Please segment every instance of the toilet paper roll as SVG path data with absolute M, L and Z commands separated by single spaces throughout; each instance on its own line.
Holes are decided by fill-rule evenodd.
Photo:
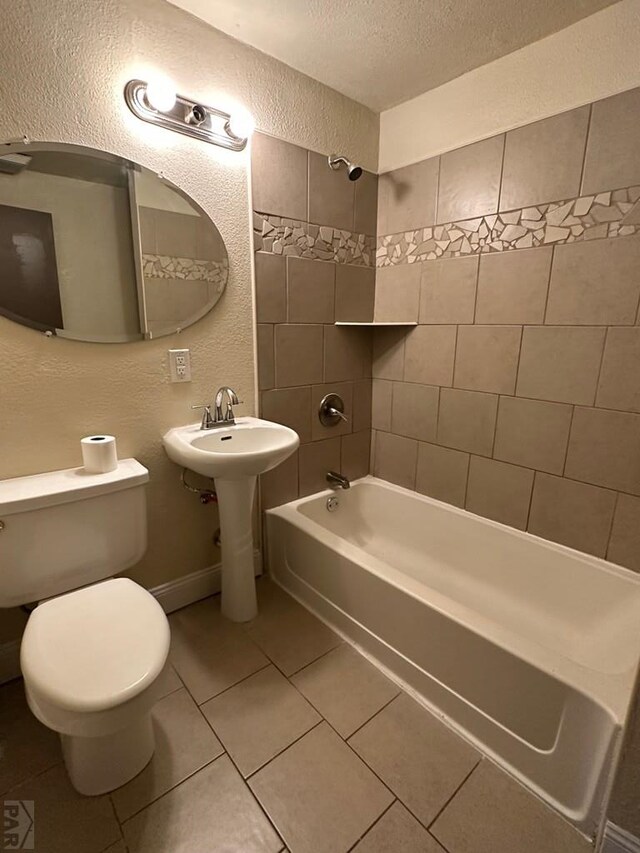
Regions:
M 115 437 L 108 435 L 96 435 L 86 437 L 81 439 L 81 447 L 84 467 L 86 472 L 92 474 L 106 473 L 115 470 L 118 464 L 116 441 Z

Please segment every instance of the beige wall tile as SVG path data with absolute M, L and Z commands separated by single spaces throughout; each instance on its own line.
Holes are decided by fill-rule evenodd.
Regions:
M 593 845 L 568 823 L 520 784 L 501 770 L 486 758 L 477 768 L 437 819 L 431 830 L 449 851 L 473 851 L 479 853 L 558 853 L 590 853 Z
M 362 176 L 355 183 L 355 206 L 354 231 L 376 237 L 378 192 L 378 175 L 363 170 Z
M 492 451 L 496 419 L 498 397 L 492 394 L 452 389 L 442 388 L 440 395 L 440 407 L 437 434 L 437 443 L 443 445 L 481 455 L 491 456 Z
M 375 437 L 373 475 L 388 481 L 413 490 L 415 485 L 417 454 L 417 448 L 418 444 L 415 440 L 385 432 L 377 432 Z
M 350 480 L 356 479 L 365 476 L 369 473 L 371 441 L 371 432 L 368 428 L 342 437 L 341 442 L 341 457 L 340 472 Z
M 458 333 L 454 379 L 454 386 L 467 389 L 507 394 L 514 394 L 522 330 L 520 326 L 460 326 Z
M 260 390 L 268 389 L 273 387 L 275 382 L 274 338 L 274 326 L 271 324 L 257 324 L 257 351 L 258 385 Z
M 608 408 L 640 413 L 640 327 L 635 327 L 608 328 L 602 365 L 596 398 L 596 405 Z
M 438 413 L 439 388 L 433 386 L 400 382 L 393 382 L 391 429 L 393 433 L 425 441 L 435 441 Z
M 329 382 L 355 380 L 366 378 L 371 375 L 371 341 L 368 329 L 363 329 L 325 325 L 324 330 L 324 381 Z
M 504 133 L 445 154 L 441 155 L 437 215 L 437 222 L 442 223 L 471 218 L 496 212 L 498 208 L 504 141 Z
M 528 529 L 532 533 L 542 537 L 600 557 L 605 557 L 616 497 L 614 492 L 555 476 L 537 473 L 535 479 Z
M 620 494 L 617 501 L 609 545 L 607 553 L 607 559 L 615 563 L 640 572 L 640 499 L 624 494 Z
M 311 393 L 311 430 L 312 440 L 331 438 L 351 433 L 353 429 L 353 382 L 335 382 L 326 384 L 312 386 Z M 318 414 L 321 401 L 326 395 L 332 393 L 338 394 L 342 398 L 344 405 L 344 414 L 347 418 L 346 422 L 341 420 L 338 424 L 328 427 L 324 426 L 320 421 Z
M 142 252 L 156 254 L 156 209 L 139 205 L 138 210 L 140 233 L 140 243 Z
M 405 353 L 405 338 L 408 330 L 402 328 L 398 329 L 390 328 L 375 328 L 373 334 L 373 346 L 372 355 L 373 359 L 372 370 L 372 375 L 377 378 L 391 380 L 403 380 Z
M 567 477 L 640 495 L 640 415 L 599 409 L 576 408 L 571 428 L 565 473 Z
M 155 213 L 156 233 L 156 250 L 159 254 L 180 257 L 193 258 L 197 257 L 197 228 L 198 218 L 190 215 L 164 210 L 156 209 Z
M 370 268 L 345 264 L 336 264 L 336 302 L 335 317 L 336 321 L 369 322 L 373 320 L 374 312 L 375 288 L 375 280 L 376 274 L 374 268 Z
M 257 321 L 264 323 L 279 323 L 286 321 L 286 292 L 285 261 L 284 257 L 264 252 L 257 252 L 255 256 L 256 302 Z
M 421 270 L 419 264 L 401 264 L 377 269 L 375 273 L 375 295 L 374 318 L 375 322 L 417 322 L 419 306 Z
M 326 474 L 330 471 L 339 470 L 341 445 L 339 437 L 314 442 L 301 446 L 299 452 L 299 492 L 301 497 L 320 491 L 327 488 Z
M 301 220 L 307 220 L 307 150 L 267 135 L 255 133 L 252 139 L 251 150 L 251 174 L 254 209 L 260 212 L 278 215 Z
M 365 429 L 371 429 L 372 413 L 372 379 L 365 379 L 353 382 L 353 431 L 356 432 Z
M 478 257 L 439 260 L 421 264 L 422 272 L 419 323 L 454 324 L 474 323 L 474 319 L 477 277 L 478 271 Z
M 309 386 L 269 390 L 261 394 L 261 416 L 267 420 L 283 424 L 296 431 L 300 437 L 300 442 L 309 442 L 312 437 L 312 394 Z
M 334 321 L 335 284 L 336 264 L 327 262 L 289 256 L 286 260 L 287 264 L 287 283 L 288 321 L 294 323 L 330 323 Z
M 298 498 L 298 450 L 293 455 L 278 466 L 260 477 L 261 506 L 263 510 L 282 505 Z
M 315 384 L 323 380 L 323 325 L 291 325 L 276 325 L 275 330 L 275 355 L 276 385 L 280 387 Z
M 309 150 L 309 210 L 308 221 L 350 231 L 354 230 L 355 188 L 355 182 L 349 180 L 345 172 L 344 167 L 334 170 L 329 167 L 327 156 Z
M 431 444 L 419 443 L 416 482 L 416 490 L 421 493 L 459 507 L 464 507 L 465 502 L 469 460 L 469 454 Z
M 410 330 L 406 336 L 405 343 L 405 356 L 404 377 L 405 381 L 444 386 L 451 386 L 453 379 L 453 372 L 455 356 L 457 327 L 453 325 L 420 325 Z
M 592 107 L 591 123 L 586 153 L 582 193 L 587 194 L 640 184 L 640 123 L 638 119 L 640 112 L 640 89 L 636 88 L 631 90 L 597 102 Z
M 565 460 L 572 414 L 572 407 L 568 405 L 531 400 L 523 398 L 501 397 L 499 402 L 494 453 L 494 458 L 554 474 L 562 474 Z
M 477 514 L 522 530 L 526 529 L 534 476 L 531 470 L 491 459 L 471 456 L 466 502 L 466 509 Z
M 513 324 L 539 324 L 544 322 L 544 318 L 553 249 L 549 246 L 501 253 L 484 254 L 480 257 L 476 314 L 476 323 Z
M 580 182 L 590 108 L 586 106 L 507 132 L 506 139 L 500 205 L 500 209 L 504 210 L 573 197 L 580 194 Z
M 372 384 L 372 427 L 378 430 L 391 431 L 391 410 L 393 386 L 393 382 L 386 380 L 373 379 Z
M 516 390 L 516 395 L 544 400 L 589 405 L 594 401 L 604 342 L 605 330 L 601 328 L 541 327 L 524 327 Z
M 435 223 L 439 164 L 439 158 L 436 157 L 380 175 L 378 185 L 378 236 L 399 232 L 431 225 Z
M 577 324 L 592 325 L 625 324 L 635 324 L 640 292 L 640 239 L 632 237 L 576 242 L 555 247 L 546 316 L 546 324 Z

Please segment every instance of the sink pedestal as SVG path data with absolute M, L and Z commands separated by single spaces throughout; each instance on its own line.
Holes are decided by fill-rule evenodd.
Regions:
M 256 483 L 256 476 L 236 479 L 215 478 L 215 486 L 218 499 L 221 539 L 222 563 L 222 578 L 221 611 L 224 616 L 233 622 L 246 622 L 257 616 L 257 604 L 254 567 L 252 514 Z

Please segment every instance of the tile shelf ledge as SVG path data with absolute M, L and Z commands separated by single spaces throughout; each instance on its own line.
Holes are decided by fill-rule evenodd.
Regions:
M 418 325 L 417 321 L 335 321 L 334 325 L 339 326 L 350 326 L 373 327 L 382 327 L 399 326 L 412 327 Z

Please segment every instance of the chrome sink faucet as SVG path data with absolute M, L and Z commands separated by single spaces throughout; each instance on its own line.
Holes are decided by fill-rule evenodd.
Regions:
M 214 415 L 211 411 L 212 405 L 199 405 L 190 407 L 193 409 L 204 409 L 201 425 L 201 430 L 208 430 L 227 426 L 231 426 L 235 424 L 235 418 L 233 410 L 233 406 L 241 403 L 235 391 L 231 388 L 227 386 L 223 386 L 218 389 L 215 397 L 214 406 Z M 227 397 L 227 404 L 223 413 L 223 405 L 225 394 Z

